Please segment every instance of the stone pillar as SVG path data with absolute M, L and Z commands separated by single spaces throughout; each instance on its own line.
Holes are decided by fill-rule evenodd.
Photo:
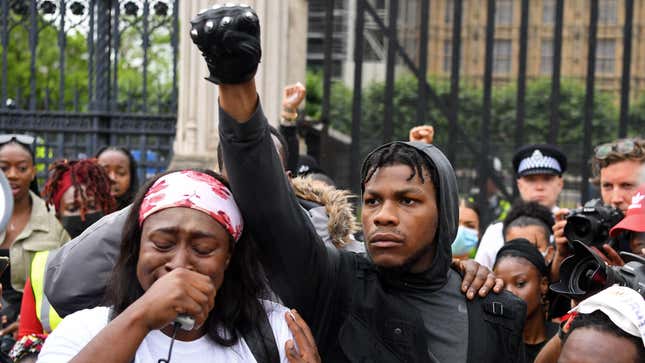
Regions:
M 179 46 L 179 62 L 178 66 L 179 88 L 176 135 L 174 145 L 174 156 L 170 164 L 170 169 L 193 167 L 215 168 L 218 139 L 217 87 L 203 79 L 209 74 L 199 51 L 193 44 L 189 35 L 190 19 L 202 9 L 217 3 L 225 3 L 231 1 L 191 0 L 180 1 L 179 18 L 180 23 Z M 256 82 L 264 111 L 272 124 L 277 125 L 279 118 L 282 89 L 286 84 L 305 81 L 307 14 L 307 0 L 258 0 L 246 2 L 255 7 L 260 19 L 263 55 L 256 78 Z

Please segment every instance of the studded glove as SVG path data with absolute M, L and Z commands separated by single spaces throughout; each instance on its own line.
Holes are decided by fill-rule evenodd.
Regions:
M 193 41 L 201 51 L 209 70 L 209 75 L 206 79 L 216 84 L 236 84 L 248 81 L 254 77 L 261 58 L 260 29 L 258 16 L 252 8 L 247 5 L 218 5 L 202 10 L 191 22 L 192 27 L 190 34 Z

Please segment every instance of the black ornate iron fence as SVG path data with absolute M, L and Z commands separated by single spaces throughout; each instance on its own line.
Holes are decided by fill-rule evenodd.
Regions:
M 91 156 L 103 145 L 118 145 L 130 149 L 138 160 L 140 180 L 166 168 L 172 155 L 172 145 L 175 133 L 177 98 L 178 0 L 157 1 L 151 0 L 115 1 L 111 0 L 1 0 L 0 7 L 1 79 L 0 84 L 0 133 L 27 133 L 37 136 L 38 143 L 37 154 L 40 176 L 45 176 L 47 165 L 56 159 Z
M 343 76 L 344 84 L 352 95 L 351 106 L 336 113 L 336 117 L 351 113 L 351 143 L 349 177 L 340 184 L 351 186 L 358 192 L 360 164 L 367 149 L 384 142 L 405 137 L 399 128 L 403 118 L 413 119 L 415 124 L 435 124 L 437 144 L 445 151 L 460 175 L 464 192 L 474 188 L 485 191 L 490 178 L 508 198 L 513 198 L 510 158 L 515 148 L 528 142 L 545 142 L 559 144 L 570 157 L 566 199 L 570 205 L 588 199 L 594 191 L 588 182 L 590 175 L 589 160 L 594 143 L 645 133 L 644 121 L 630 122 L 630 99 L 636 99 L 629 89 L 638 83 L 643 90 L 642 75 L 634 75 L 632 47 L 643 52 L 637 36 L 642 32 L 643 24 L 638 18 L 634 37 L 634 14 L 645 5 L 641 0 L 628 0 L 569 2 L 562 0 L 386 0 L 330 0 L 323 3 L 326 13 L 323 72 L 324 76 L 322 108 L 321 162 L 329 167 L 333 175 L 347 175 L 344 171 L 335 170 L 333 150 L 325 147 L 327 125 L 335 124 L 332 80 L 338 60 L 333 51 L 335 11 L 347 9 L 351 42 L 345 60 L 354 76 Z M 537 133 L 533 119 L 528 119 L 529 95 L 528 82 L 546 80 L 538 110 L 547 125 Z M 610 102 L 617 112 L 601 120 L 598 116 L 602 93 L 596 89 L 608 83 L 609 72 L 615 85 L 615 100 Z M 512 97 L 506 100 L 512 110 L 505 115 L 495 114 L 494 94 L 502 84 L 515 86 Z M 400 75 L 412 76 L 415 92 L 408 98 L 402 100 Z M 583 94 L 576 102 L 565 104 L 571 97 L 564 85 L 575 78 Z M 567 65 L 575 61 L 578 69 L 586 69 L 586 73 L 573 75 L 563 73 L 563 57 Z M 492 156 L 499 157 L 505 166 L 504 176 L 493 171 Z M 473 103 L 478 103 L 478 112 L 467 121 L 464 116 Z M 539 67 L 528 70 L 529 54 L 539 59 Z M 574 56 L 564 50 L 563 43 L 577 47 Z M 464 94 L 472 84 L 479 90 L 476 96 Z M 572 138 L 570 134 L 573 126 L 580 128 L 580 138 Z M 574 115 L 564 121 L 563 114 L 570 113 L 571 104 L 575 105 Z M 486 204 L 486 193 L 479 193 L 479 203 Z M 530 50 L 540 43 L 543 50 Z M 576 24 L 565 24 L 565 17 Z

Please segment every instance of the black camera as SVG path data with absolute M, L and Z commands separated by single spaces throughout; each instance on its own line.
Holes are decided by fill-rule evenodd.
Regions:
M 570 242 L 579 241 L 589 246 L 601 246 L 609 241 L 609 232 L 611 228 L 623 219 L 623 215 L 621 211 L 613 207 L 603 205 L 600 199 L 594 199 L 589 201 L 581 208 L 575 209 L 568 215 L 564 233 L 566 237 Z
M 560 281 L 550 285 L 550 290 L 573 299 L 581 300 L 615 284 L 628 287 L 645 297 L 645 258 L 631 253 L 623 252 L 619 253 L 625 262 L 625 266 L 608 266 L 596 253 L 583 243 L 578 241 L 573 241 L 574 255 L 567 257 L 560 266 Z

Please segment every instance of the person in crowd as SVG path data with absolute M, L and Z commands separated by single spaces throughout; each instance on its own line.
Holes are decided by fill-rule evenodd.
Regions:
M 55 214 L 72 238 L 77 237 L 88 227 L 104 216 L 114 211 L 116 203 L 115 198 L 111 193 L 111 182 L 105 168 L 99 165 L 96 159 L 83 159 L 79 160 L 60 160 L 53 163 L 49 169 L 50 173 L 43 191 L 43 196 L 48 206 L 53 206 Z
M 477 206 L 471 198 L 465 198 L 460 200 L 459 207 L 459 215 L 457 235 L 451 246 L 453 258 L 461 259 L 465 259 L 473 257 L 475 253 L 479 239 L 480 224 L 479 211 Z
M 643 344 L 644 337 L 640 335 L 636 336 L 624 331 L 605 314 L 601 310 L 590 314 L 579 314 L 571 324 L 571 333 L 567 335 L 563 343 L 562 351 L 558 363 L 602 363 L 606 362 L 619 363 L 640 363 L 645 355 L 645 350 Z
M 284 162 L 287 172 L 291 175 L 302 176 L 306 176 L 316 183 L 334 187 L 336 186 L 332 178 L 327 175 L 319 165 L 315 158 L 310 155 L 299 155 L 299 142 L 297 132 L 298 108 L 306 96 L 306 89 L 304 85 L 298 82 L 287 86 L 283 89 L 282 108 L 279 126 L 279 133 L 284 136 L 285 144 L 283 145 L 288 151 L 288 157 Z
M 559 195 L 563 188 L 563 174 L 567 168 L 567 158 L 558 148 L 552 145 L 526 145 L 518 150 L 513 157 L 513 166 L 516 173 L 516 182 L 520 195 L 521 200 L 527 202 L 536 202 L 548 208 L 554 213 L 558 210 L 557 203 Z M 482 237 L 475 259 L 479 263 L 488 267 L 492 267 L 497 251 L 504 245 L 503 230 L 503 223 L 499 222 L 489 226 Z
M 503 279 L 507 290 L 520 298 L 527 304 L 526 319 L 523 332 L 523 338 L 525 346 L 526 362 L 533 362 L 539 352 L 549 339 L 557 333 L 558 325 L 547 320 L 548 303 L 547 296 L 549 281 L 549 272 L 543 256 L 534 243 L 524 238 L 509 240 L 498 252 L 494 267 L 494 274 Z
M 547 266 L 550 267 L 555 254 L 555 247 L 552 241 L 552 227 L 554 223 L 554 219 L 553 215 L 549 209 L 536 202 L 524 202 L 519 200 L 512 207 L 503 223 L 503 234 L 505 242 L 518 238 L 523 238 L 528 240 L 537 247 L 544 259 Z M 570 300 L 564 296 L 557 294 L 550 290 L 548 290 L 546 298 L 550 303 L 548 313 L 549 319 L 557 319 L 566 314 L 570 308 L 571 304 Z M 549 278 L 551 282 L 552 270 L 549 268 L 550 271 Z
M 55 310 L 63 317 L 81 309 L 92 308 L 102 303 L 108 276 L 113 268 L 120 248 L 121 234 L 129 209 L 127 207 L 101 219 L 79 236 L 61 248 L 56 254 L 48 256 L 45 278 L 45 294 Z M 300 203 L 324 241 L 327 245 L 362 254 L 365 250 L 363 242 L 353 239 L 353 231 L 357 229 L 353 210 L 348 200 L 347 192 L 336 190 L 330 191 L 306 181 L 300 181 L 296 178 L 291 178 L 292 185 Z M 464 292 L 468 287 L 477 292 L 485 284 L 492 284 L 495 278 L 471 259 L 454 265 L 464 274 Z M 288 158 L 288 154 L 285 141 L 277 129 L 270 127 L 272 142 L 284 167 Z M 218 169 L 226 176 L 220 144 L 217 155 Z M 87 276 L 95 276 L 91 284 L 87 284 Z
M 593 181 L 600 189 L 602 197 L 604 203 L 619 209 L 624 213 L 626 213 L 631 202 L 631 199 L 639 185 L 638 180 L 640 170 L 645 164 L 645 140 L 638 138 L 633 139 L 621 139 L 596 147 L 592 160 L 592 171 L 595 177 Z
M 298 167 L 296 172 L 296 176 L 308 176 L 314 174 L 325 174 L 324 170 L 320 166 L 317 160 L 313 156 L 309 155 L 298 155 Z
M 104 215 L 112 212 L 115 206 L 115 199 L 110 193 L 110 180 L 105 169 L 98 164 L 95 159 L 69 160 L 59 160 L 53 163 L 49 169 L 50 173 L 43 191 L 43 196 L 47 205 L 53 207 L 57 217 L 73 239 Z M 50 305 L 44 293 L 44 279 L 46 262 L 50 251 L 40 251 L 35 254 L 31 262 L 30 273 L 25 285 L 20 312 L 21 319 L 19 325 L 18 338 L 28 335 L 50 334 L 61 320 L 55 310 Z
M 160 174 L 145 185 L 134 200 L 124 228 L 120 254 L 109 285 L 109 307 L 98 307 L 77 312 L 65 318 L 47 339 L 39 357 L 39 362 L 95 362 L 99 361 L 122 362 L 139 361 L 150 362 L 167 357 L 177 362 L 230 361 L 288 361 L 283 348 L 292 337 L 285 320 L 288 310 L 282 306 L 265 300 L 268 294 L 253 242 L 250 238 L 240 211 L 225 180 L 216 173 L 205 170 L 183 170 Z M 191 316 L 195 322 L 188 327 L 179 321 Z
M 312 328 L 323 360 L 333 362 L 373 360 L 378 362 L 423 361 L 465 362 L 470 361 L 524 361 L 521 334 L 526 304 L 505 291 L 469 301 L 461 294 L 462 277 L 451 268 L 451 246 L 457 230 L 458 198 L 454 172 L 446 158 L 435 146 L 422 143 L 397 142 L 380 146 L 368 156 L 362 170 L 362 223 L 369 257 L 325 247 L 301 208 L 286 177 L 270 136 L 269 127 L 260 105 L 253 77 L 260 59 L 259 24 L 256 14 L 248 7 L 226 6 L 205 10 L 193 20 L 192 39 L 203 52 L 211 73 L 207 79 L 219 84 L 220 118 L 219 127 L 225 165 L 237 201 L 246 218 L 246 226 L 258 242 L 273 289 L 287 305 L 293 305 Z M 239 160 L 254 160 L 253 165 Z M 205 24 L 219 24 L 211 28 Z
M 596 147 L 591 160 L 592 170 L 594 177 L 593 181 L 600 189 L 603 204 L 612 206 L 626 213 L 637 188 L 640 184 L 639 179 L 640 172 L 645 164 L 645 140 L 638 138 L 632 139 L 621 139 Z M 556 223 L 553 228 L 557 251 L 552 268 L 554 272 L 554 278 L 557 278 L 560 262 L 573 253 L 564 234 L 564 229 L 566 225 L 566 215 L 571 211 L 564 209 L 556 212 Z M 610 264 L 622 266 L 623 262 L 616 250 L 610 244 L 604 244 L 601 249 L 596 249 L 597 253 Z M 618 249 L 627 251 L 630 249 L 627 240 L 618 239 Z
M 285 142 L 285 147 L 287 148 L 289 157 L 285 162 L 286 169 L 292 174 L 296 174 L 299 166 L 299 145 L 297 121 L 298 119 L 298 108 L 306 96 L 306 89 L 304 85 L 299 82 L 286 86 L 283 90 L 282 107 L 279 126 L 279 132 L 284 136 Z
M 105 168 L 112 183 L 111 192 L 112 196 L 117 199 L 117 210 L 123 209 L 131 203 L 137 191 L 139 184 L 136 161 L 128 149 L 117 146 L 106 146 L 98 150 L 95 156 L 101 166 Z
M 30 263 L 35 253 L 39 251 L 55 249 L 69 240 L 69 236 L 52 211 L 48 211 L 44 201 L 35 192 L 36 174 L 34 148 L 35 138 L 28 135 L 0 135 L 0 168 L 8 179 L 13 194 L 14 208 L 6 229 L 0 233 L 0 255 L 10 256 L 10 265 L 2 276 L 2 283 L 4 287 L 3 297 L 7 303 L 3 312 L 7 319 L 8 326 L 3 329 L 0 334 L 17 331 L 18 327 L 17 320 L 23 289 L 28 276 Z
M 493 179 L 493 177 L 488 177 L 486 185 L 486 194 L 488 202 L 489 211 L 488 216 L 493 221 L 503 221 L 506 217 L 511 207 L 511 203 L 503 194 L 498 186 Z M 504 182 L 504 175 L 502 171 L 502 165 L 501 160 L 497 157 L 492 156 L 489 157 L 492 167 L 492 172 L 499 181 Z
M 300 155 L 298 158 L 298 166 L 296 174 L 296 177 L 300 177 L 307 178 L 311 180 L 316 183 L 326 186 L 336 187 L 336 185 L 332 178 L 327 175 L 324 170 L 320 168 L 319 164 L 313 156 L 307 155 Z
M 629 242 L 630 252 L 644 256 L 645 256 L 645 182 L 637 189 L 635 194 L 631 199 L 631 203 L 628 207 L 625 217 L 616 225 L 610 230 L 610 236 L 615 238 L 622 234 L 626 236 L 626 238 Z
M 574 308 L 568 321 L 564 323 L 559 334 L 552 338 L 547 347 L 542 350 L 535 361 L 541 363 L 602 363 L 606 362 L 621 363 L 631 363 L 642 362 L 645 355 L 645 331 L 642 318 L 645 313 L 645 301 L 639 293 L 627 287 L 614 285 L 584 300 Z
M 487 226 L 492 223 L 503 221 L 511 207 L 511 204 L 498 185 L 495 180 L 503 183 L 505 177 L 503 172 L 501 160 L 497 157 L 490 155 L 486 158 L 490 166 L 490 174 L 487 179 L 484 191 L 488 203 L 486 212 L 487 220 L 482 220 L 482 225 Z M 472 195 L 476 195 L 479 194 L 479 186 L 475 186 L 468 192 Z
M 518 201 L 513 205 L 503 223 L 503 231 L 504 241 L 509 241 L 518 238 L 524 238 L 528 240 L 537 247 L 548 265 L 552 259 L 555 252 L 553 243 L 551 241 L 552 232 L 551 228 L 554 223 L 553 215 L 549 209 L 536 202 L 528 202 Z

